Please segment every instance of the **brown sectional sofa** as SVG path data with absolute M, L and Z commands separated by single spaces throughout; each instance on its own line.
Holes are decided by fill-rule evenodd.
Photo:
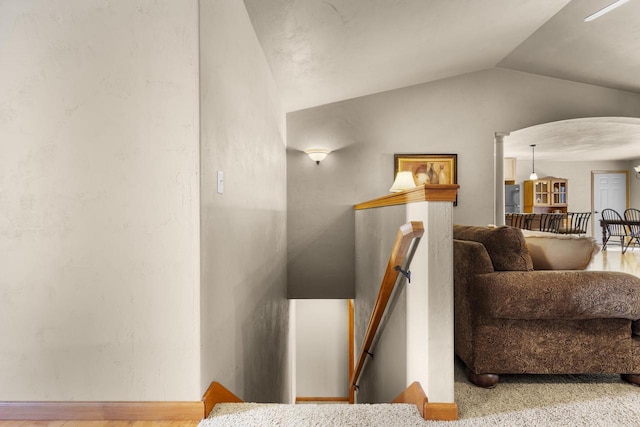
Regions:
M 468 379 L 479 386 L 492 387 L 498 382 L 500 374 L 537 373 L 543 374 L 584 373 L 619 373 L 627 381 L 640 385 L 640 278 L 625 273 L 575 270 L 536 270 L 528 248 L 536 245 L 537 264 L 544 265 L 545 251 L 567 253 L 566 245 L 575 245 L 576 258 L 566 257 L 564 264 L 585 269 L 597 249 L 596 243 L 531 240 L 529 245 L 520 229 L 508 226 L 488 227 L 454 225 L 455 352 L 466 366 Z M 538 239 L 548 236 L 529 236 Z

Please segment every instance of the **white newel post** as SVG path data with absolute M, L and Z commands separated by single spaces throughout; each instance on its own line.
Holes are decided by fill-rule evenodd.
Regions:
M 454 310 L 452 216 L 452 202 L 425 202 L 406 204 L 407 221 L 422 221 L 424 225 L 424 234 L 411 264 L 412 280 L 407 286 L 406 300 L 407 304 L 407 369 L 406 376 L 407 386 L 415 381 L 419 381 L 431 402 L 454 403 Z
M 494 224 L 498 226 L 505 224 L 505 205 L 504 182 L 504 137 L 508 136 L 510 132 L 495 132 L 494 152 L 495 188 L 494 198 L 495 202 L 494 217 Z

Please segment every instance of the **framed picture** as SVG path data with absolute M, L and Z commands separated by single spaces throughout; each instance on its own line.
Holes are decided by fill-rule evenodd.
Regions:
M 407 171 L 411 171 L 415 182 L 418 186 L 425 184 L 457 184 L 457 154 L 394 154 L 394 179 L 398 172 Z M 457 198 L 453 205 L 457 206 Z

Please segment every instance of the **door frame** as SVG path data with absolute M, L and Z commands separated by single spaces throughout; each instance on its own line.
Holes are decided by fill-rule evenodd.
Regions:
M 629 208 L 630 204 L 630 178 L 628 170 L 591 170 L 591 219 L 592 217 L 591 226 L 591 236 L 595 236 L 596 219 L 594 202 L 595 196 L 594 192 L 595 190 L 595 174 L 626 174 L 626 208 Z M 599 228 L 600 224 L 597 225 Z

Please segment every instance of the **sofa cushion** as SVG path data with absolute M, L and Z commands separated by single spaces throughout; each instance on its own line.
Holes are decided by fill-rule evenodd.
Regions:
M 533 266 L 535 270 L 582 270 L 586 269 L 600 249 L 597 243 L 593 238 L 585 236 L 576 236 L 541 232 L 522 230 L 524 236 L 533 262 Z
M 526 244 L 522 231 L 518 228 L 507 226 L 494 227 L 461 225 L 453 225 L 453 238 L 459 240 L 475 241 L 484 245 L 491 259 L 495 271 L 533 271 L 533 263 Z
M 513 272 L 498 272 L 477 275 L 477 280 L 472 297 L 478 309 L 488 317 L 511 319 L 573 319 L 622 318 L 632 320 L 640 320 L 640 278 L 626 273 L 607 271 L 543 271 L 525 272 L 515 271 Z

